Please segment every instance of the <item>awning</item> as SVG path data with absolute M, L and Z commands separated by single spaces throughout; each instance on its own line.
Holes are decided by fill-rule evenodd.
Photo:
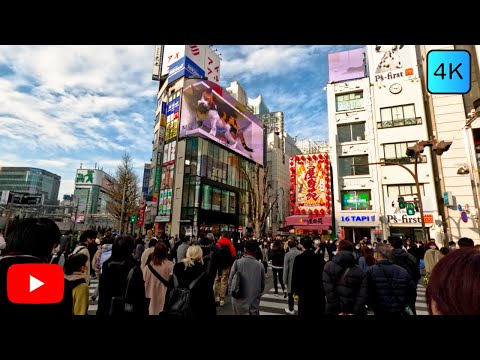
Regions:
M 330 226 L 326 225 L 298 225 L 293 227 L 297 230 L 329 230 L 330 228 Z

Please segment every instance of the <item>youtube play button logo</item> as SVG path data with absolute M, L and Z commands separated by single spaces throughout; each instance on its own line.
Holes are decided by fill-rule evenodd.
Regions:
M 7 294 L 8 298 L 12 303 L 25 304 L 52 304 L 62 301 L 64 293 L 64 274 L 63 270 L 59 265 L 47 264 L 17 264 L 10 267 L 7 274 Z

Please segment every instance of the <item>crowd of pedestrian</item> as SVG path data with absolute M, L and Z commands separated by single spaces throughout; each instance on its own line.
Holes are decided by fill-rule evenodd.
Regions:
M 189 236 L 157 237 L 150 235 L 135 238 L 111 231 L 101 234 L 94 230 L 83 231 L 75 242 L 70 231 L 62 235 L 53 220 L 41 219 L 22 219 L 8 234 L 0 256 L 0 315 L 87 315 L 89 303 L 98 299 L 97 316 L 133 315 L 138 316 L 178 314 L 180 305 L 189 307 L 181 313 L 190 316 L 215 316 L 219 307 L 225 306 L 227 293 L 232 294 L 232 307 L 234 315 L 259 315 L 260 300 L 265 288 L 265 280 L 271 267 L 275 294 L 288 298 L 287 314 L 295 315 L 294 302 L 298 302 L 298 316 L 339 315 L 414 315 L 417 290 L 423 272 L 427 285 L 426 297 L 429 314 L 480 315 L 480 250 L 471 239 L 463 238 L 439 249 L 433 239 L 425 244 L 392 236 L 386 241 L 372 242 L 364 238 L 355 245 L 347 240 L 327 240 L 309 236 L 268 239 L 247 237 L 235 240 L 223 231 L 217 239 L 210 233 L 195 239 Z M 6 282 L 8 270 L 13 264 L 48 263 L 57 264 L 64 269 L 64 299 L 59 303 L 42 305 L 20 304 L 13 303 L 8 299 Z M 99 283 L 93 295 L 89 298 L 89 283 L 92 278 L 99 278 Z

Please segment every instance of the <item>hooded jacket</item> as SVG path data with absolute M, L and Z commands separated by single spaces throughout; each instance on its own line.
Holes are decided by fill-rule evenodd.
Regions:
M 73 315 L 87 315 L 88 311 L 89 301 L 89 288 L 85 281 L 85 275 L 82 273 L 76 272 L 72 274 L 65 276 L 66 283 L 66 287 L 65 291 L 71 291 L 73 300 Z
M 417 284 L 421 277 L 420 270 L 417 262 L 414 256 L 403 249 L 394 249 L 392 253 L 392 262 L 397 265 L 405 269 L 416 284 Z
M 360 315 L 366 315 L 367 289 L 367 279 L 366 275 L 357 263 L 353 253 L 349 251 L 341 251 L 332 258 L 332 260 L 325 265 L 323 275 L 323 283 L 327 300 L 326 305 L 326 313 L 332 315 L 336 315 L 340 313 Z

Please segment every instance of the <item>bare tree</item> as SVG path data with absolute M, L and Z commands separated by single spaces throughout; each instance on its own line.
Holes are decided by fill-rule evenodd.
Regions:
M 278 195 L 273 195 L 273 201 L 270 202 L 272 195 L 270 194 L 271 186 L 267 181 L 268 175 L 268 167 L 262 168 L 259 164 L 255 164 L 253 172 L 248 171 L 242 166 L 242 172 L 245 177 L 250 197 L 250 205 L 247 209 L 247 217 L 253 228 L 254 236 L 259 239 L 265 233 L 266 221 L 270 213 L 278 200 Z
M 117 167 L 115 180 L 111 184 L 109 193 L 110 197 L 110 200 L 107 205 L 107 211 L 118 220 L 119 228 L 126 230 L 128 225 L 125 226 L 130 216 L 138 214 L 140 196 L 139 181 L 138 175 L 133 171 L 132 159 L 129 154 L 125 153 L 122 157 L 121 163 Z M 119 224 L 122 220 L 123 224 Z

